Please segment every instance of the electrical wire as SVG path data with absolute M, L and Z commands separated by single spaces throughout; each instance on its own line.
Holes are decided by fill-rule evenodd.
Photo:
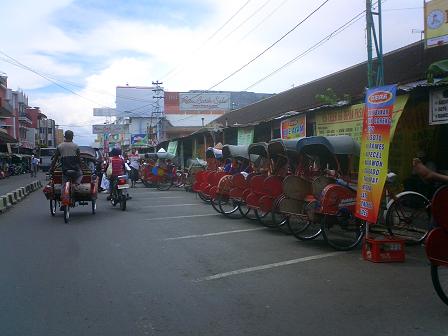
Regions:
M 201 46 L 192 51 L 188 58 L 189 59 L 203 48 L 204 48 L 207 43 L 214 37 L 226 26 L 247 6 L 250 2 L 252 0 L 247 0 L 239 9 L 214 32 L 203 42 Z M 182 62 L 177 65 L 166 73 L 160 79 L 165 80 L 169 78 L 179 69 L 186 63 Z
M 275 70 L 261 79 L 252 84 L 245 89 L 246 91 L 264 81 L 285 68 L 298 60 L 314 50 L 332 38 L 346 29 L 353 24 L 358 21 L 362 18 L 366 11 L 364 10 L 342 25 L 328 35 L 312 46 Z
M 201 94 L 211 90 L 229 79 L 241 71 L 259 58 L 285 38 L 296 29 L 322 8 L 322 7 L 331 0 L 326 0 L 323 2 L 303 19 L 292 28 L 273 43 L 249 61 L 226 77 L 206 90 L 197 95 L 198 98 Z

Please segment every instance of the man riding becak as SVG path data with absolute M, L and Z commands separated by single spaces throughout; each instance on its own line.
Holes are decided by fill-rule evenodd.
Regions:
M 52 161 L 50 169 L 50 173 L 53 174 L 57 163 L 59 160 L 61 162 L 62 178 L 62 182 L 63 186 L 69 179 L 69 176 L 67 176 L 67 171 L 74 171 L 73 176 L 75 185 L 79 185 L 81 183 L 82 177 L 80 150 L 77 144 L 73 142 L 74 132 L 68 129 L 64 134 L 64 142 L 58 145 L 57 149 Z

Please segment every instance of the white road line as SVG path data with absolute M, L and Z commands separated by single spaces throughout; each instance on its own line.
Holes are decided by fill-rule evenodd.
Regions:
M 141 207 L 144 208 L 161 207 L 174 207 L 191 206 L 198 206 L 203 204 L 195 203 L 193 204 L 173 204 L 155 205 L 151 205 Z
M 237 270 L 223 273 L 216 274 L 214 275 L 201 278 L 195 280 L 195 282 L 200 282 L 219 279 L 236 275 L 257 271 L 263 270 L 294 264 L 325 258 L 330 257 L 341 255 L 346 252 L 333 252 L 331 253 L 317 255 L 295 259 L 281 262 L 264 265 L 247 268 Z
M 217 213 L 214 214 L 210 214 L 192 215 L 179 216 L 165 217 L 161 217 L 151 218 L 143 219 L 146 221 L 161 220 L 170 219 L 187 218 L 201 217 L 216 216 L 221 215 Z
M 164 241 L 177 240 L 186 239 L 197 238 L 201 238 L 206 237 L 223 235 L 236 233 L 249 232 L 254 231 L 265 230 L 268 228 L 255 228 L 251 229 L 237 230 L 229 231 L 212 233 L 197 235 L 193 235 L 177 237 L 163 239 Z
M 136 200 L 145 198 L 148 199 L 170 199 L 183 198 L 185 197 L 179 196 L 166 196 L 162 197 L 140 197 Z

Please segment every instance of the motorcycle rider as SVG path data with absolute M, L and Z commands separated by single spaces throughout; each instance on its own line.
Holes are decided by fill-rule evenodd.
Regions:
M 114 189 L 117 182 L 117 177 L 125 174 L 125 162 L 122 156 L 121 155 L 121 149 L 117 148 L 113 148 L 110 153 L 110 157 L 109 162 L 106 168 L 106 172 L 110 164 L 112 168 L 112 173 L 108 177 L 110 181 L 109 196 L 107 196 L 107 200 L 111 200 L 112 198 L 112 193 Z

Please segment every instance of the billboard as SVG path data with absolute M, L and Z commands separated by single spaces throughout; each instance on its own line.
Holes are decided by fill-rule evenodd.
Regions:
M 424 14 L 425 20 L 424 27 L 426 46 L 428 48 L 448 44 L 448 2 L 445 0 L 434 0 L 425 2 Z
M 306 115 L 305 114 L 298 116 L 287 119 L 281 122 L 281 139 L 295 139 L 307 136 L 306 135 Z
M 181 112 L 188 111 L 203 111 L 214 112 L 216 113 L 230 111 L 230 93 L 210 93 L 206 92 L 204 93 L 179 93 L 179 107 Z
M 104 124 L 100 125 L 92 125 L 92 133 L 95 134 L 105 134 L 103 133 L 112 134 L 116 134 L 127 133 L 126 129 L 128 125 L 114 124 Z
M 131 134 L 131 145 L 147 145 L 148 143 L 148 138 L 147 134 Z
M 432 90 L 430 93 L 430 104 L 429 123 L 430 125 L 443 124 L 448 124 L 448 90 L 445 88 L 443 89 Z
M 244 128 L 238 128 L 238 133 L 237 144 L 240 145 L 249 145 L 253 143 L 254 137 L 254 128 L 252 127 L 248 127 Z
M 107 108 L 94 108 L 93 111 L 93 116 L 104 117 L 105 117 L 117 116 L 117 112 L 116 109 L 105 107 Z
M 164 103 L 165 113 L 168 114 L 179 114 L 180 109 L 179 108 L 179 92 L 165 92 L 164 95 Z

